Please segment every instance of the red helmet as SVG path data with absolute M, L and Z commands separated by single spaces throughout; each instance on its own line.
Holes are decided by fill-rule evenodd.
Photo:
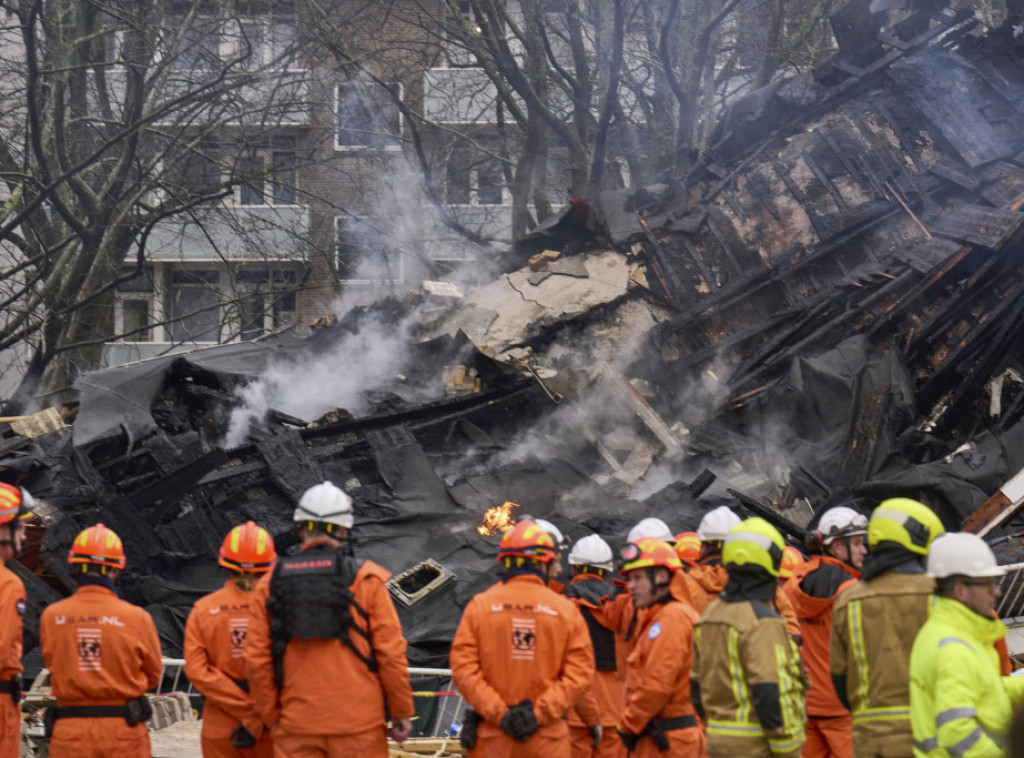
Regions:
M 780 565 L 778 578 L 783 579 L 787 579 L 792 576 L 796 571 L 805 561 L 804 557 L 795 547 L 787 545 L 784 549 Z
M 553 539 L 550 534 L 535 522 L 531 520 L 521 520 L 503 534 L 499 548 L 498 561 L 513 557 L 525 558 L 544 563 L 548 563 L 553 559 L 557 549 Z
M 250 520 L 244 524 L 233 528 L 226 536 L 220 549 L 217 564 L 228 569 L 243 572 L 261 573 L 271 570 L 277 557 L 272 536 L 267 531 Z
M 696 532 L 691 531 L 689 532 L 681 532 L 675 536 L 675 547 L 677 554 L 684 566 L 691 566 L 696 565 L 700 558 L 702 542 Z
M 33 516 L 31 509 L 34 505 L 34 499 L 27 491 L 19 487 L 5 483 L 0 483 L 0 526 L 14 521 L 27 519 Z
M 121 539 L 114 531 L 100 523 L 81 531 L 74 541 L 69 552 L 68 560 L 69 564 L 89 564 L 112 567 L 118 569 L 123 569 L 125 565 L 125 557 Z
M 648 537 L 639 540 L 635 543 L 628 543 L 622 550 L 620 554 L 624 562 L 620 573 L 625 574 L 632 570 L 657 566 L 662 566 L 672 572 L 682 568 L 682 563 L 674 548 L 667 541 Z

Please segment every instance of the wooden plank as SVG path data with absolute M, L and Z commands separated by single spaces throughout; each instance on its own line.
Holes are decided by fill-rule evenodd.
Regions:
M 923 60 L 908 59 L 900 67 L 889 70 L 888 76 L 900 86 L 915 108 L 936 127 L 972 169 L 1011 154 L 1012 150 L 980 110 L 988 103 L 980 100 L 974 75 L 960 66 L 946 66 L 938 68 Z
M 999 161 L 984 168 L 981 173 L 985 183 L 981 188 L 980 193 L 990 202 L 994 205 L 1001 208 L 1012 208 L 1024 197 L 1024 169 L 1010 163 Z
M 962 531 L 971 532 L 983 537 L 1017 512 L 1024 503 L 1024 468 L 1008 481 L 978 509 L 964 520 Z
M 965 204 L 941 216 L 927 220 L 929 229 L 933 233 L 955 240 L 981 246 L 993 250 L 999 249 L 1020 226 L 1024 219 L 1024 214 L 1017 211 Z

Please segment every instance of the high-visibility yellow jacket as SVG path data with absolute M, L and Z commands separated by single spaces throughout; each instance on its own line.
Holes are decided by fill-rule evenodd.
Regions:
M 922 573 L 901 573 L 887 571 L 871 579 L 849 587 L 838 596 L 834 608 L 830 647 L 832 678 L 845 681 L 845 697 L 851 709 L 853 745 L 855 758 L 869 758 L 911 756 L 913 747 L 913 736 L 910 723 L 909 678 L 910 653 L 916 635 L 927 619 L 934 580 Z
M 691 680 L 695 706 L 699 703 L 707 726 L 707 754 L 709 758 L 737 756 L 771 758 L 798 757 L 805 741 L 807 680 L 797 648 L 787 631 L 785 622 L 767 602 L 753 600 L 730 602 L 719 598 L 712 603 L 700 618 L 695 633 Z
M 937 596 L 931 609 L 928 620 L 921 629 L 913 645 L 910 662 L 910 693 L 911 719 L 915 744 L 914 753 L 917 758 L 947 758 L 999 758 L 1005 755 L 1003 744 L 1008 734 L 1014 710 L 1024 699 L 1024 678 L 1001 675 L 994 642 L 1006 633 L 1006 627 L 997 619 L 981 616 L 956 600 Z

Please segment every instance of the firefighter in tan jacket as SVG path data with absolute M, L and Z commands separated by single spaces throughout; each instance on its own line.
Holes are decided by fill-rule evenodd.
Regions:
M 761 518 L 754 518 L 741 522 L 728 533 L 723 550 L 723 563 L 730 574 L 727 585 L 701 617 L 696 629 L 691 677 L 694 704 L 707 725 L 707 754 L 709 758 L 732 758 L 740 755 L 751 758 L 798 758 L 804 743 L 806 720 L 805 694 L 808 684 L 798 651 L 774 605 L 777 578 L 785 544 L 777 530 Z
M 844 706 L 852 712 L 852 737 L 855 758 L 908 758 L 913 755 L 913 737 L 910 720 L 909 681 L 909 660 L 915 637 L 927 619 L 934 582 L 925 572 L 924 563 L 932 541 L 945 531 L 938 517 L 923 504 L 906 498 L 894 498 L 882 502 L 872 515 L 868 525 L 867 540 L 870 552 L 864 563 L 861 582 L 842 592 L 835 603 L 830 646 L 831 671 L 836 691 Z

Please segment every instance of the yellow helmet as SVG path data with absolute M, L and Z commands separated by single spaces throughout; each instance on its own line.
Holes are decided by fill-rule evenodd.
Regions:
M 774 577 L 778 578 L 785 545 L 784 539 L 777 529 L 764 519 L 757 517 L 745 520 L 731 529 L 725 537 L 722 555 L 722 563 L 726 566 L 756 566 L 764 569 Z
M 909 551 L 923 556 L 928 554 L 930 546 L 934 539 L 945 532 L 942 522 L 932 510 L 920 502 L 907 498 L 892 498 L 882 502 L 873 512 L 868 526 L 867 539 L 869 547 L 873 548 L 882 542 L 894 542 Z

